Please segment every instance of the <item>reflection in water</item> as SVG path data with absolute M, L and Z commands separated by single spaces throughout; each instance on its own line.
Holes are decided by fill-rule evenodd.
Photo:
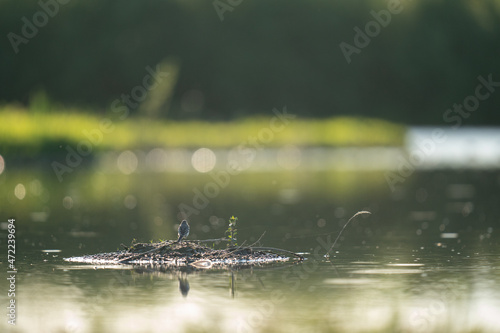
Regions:
M 459 129 L 449 128 L 413 127 L 407 132 L 406 143 L 406 150 L 411 159 L 411 155 L 418 156 L 419 160 L 416 167 L 424 169 L 459 168 L 497 169 L 500 165 L 500 131 L 496 128 L 481 128 L 467 127 Z M 436 138 L 435 131 L 439 131 L 439 138 Z
M 183 297 L 187 297 L 188 293 L 189 293 L 190 287 L 187 277 L 187 274 L 184 274 L 180 277 L 178 277 L 179 287 L 179 289 Z
M 231 271 L 230 288 L 230 294 L 233 299 L 235 295 L 235 280 L 234 273 L 235 272 Z
M 62 261 L 60 253 L 49 250 L 27 254 L 31 264 L 23 263 L 19 265 L 19 273 L 22 278 L 17 285 L 20 314 L 17 329 L 21 332 L 39 331 L 102 332 L 164 332 L 167 326 L 169 332 L 211 331 L 226 332 L 289 332 L 298 327 L 305 331 L 399 331 L 412 332 L 471 331 L 483 332 L 498 331 L 500 327 L 496 314 L 500 308 L 500 279 L 494 272 L 500 268 L 500 259 L 496 253 L 499 248 L 464 248 L 458 255 L 456 240 L 444 239 L 449 248 L 430 247 L 423 250 L 388 242 L 384 247 L 360 246 L 344 243 L 331 262 L 311 257 L 300 264 L 250 268 L 230 271 L 212 270 L 174 270 L 149 266 L 112 266 L 74 265 Z
M 138 173 L 142 166 L 140 160 L 136 171 L 127 177 L 121 172 L 82 172 L 72 174 L 61 184 L 47 173 L 19 171 L 1 175 L 0 212 L 4 216 L 16 216 L 19 254 L 16 262 L 19 272 L 16 296 L 19 306 L 17 332 L 165 332 L 217 331 L 222 332 L 364 331 L 440 332 L 444 331 L 499 332 L 500 291 L 498 229 L 500 219 L 499 172 L 494 170 L 478 172 L 469 170 L 416 172 L 392 192 L 381 172 L 335 172 L 299 173 L 289 172 L 249 174 L 240 173 L 203 206 L 193 200 L 196 190 L 217 179 L 217 173 Z M 120 243 L 129 244 L 133 238 L 143 241 L 177 238 L 175 225 L 181 202 L 199 211 L 190 215 L 191 233 L 194 239 L 220 238 L 227 228 L 227 218 L 233 214 L 239 217 L 239 236 L 250 245 L 265 231 L 264 245 L 308 254 L 309 259 L 298 265 L 224 271 L 213 269 L 176 272 L 145 267 L 76 265 L 65 262 L 61 258 L 116 251 Z M 361 209 L 372 211 L 370 218 L 353 221 L 343 233 L 328 262 L 313 256 L 317 247 L 326 244 L 319 254 L 324 255 L 351 214 Z M 131 154 L 123 156 L 123 168 L 136 167 Z M 0 331 L 7 331 L 6 321 L 0 321 Z M 301 153 L 300 170 L 308 157 Z M 290 150 L 283 157 L 297 156 Z M 24 197 L 20 201 L 21 187 L 23 183 Z

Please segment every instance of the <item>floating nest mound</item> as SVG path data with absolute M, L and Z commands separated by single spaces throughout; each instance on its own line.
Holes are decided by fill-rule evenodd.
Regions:
M 250 265 L 281 262 L 286 262 L 291 258 L 286 255 L 291 255 L 300 260 L 305 259 L 296 253 L 281 249 L 265 247 L 233 247 L 225 249 L 215 249 L 201 245 L 192 241 L 185 241 L 178 243 L 174 241 L 168 241 L 157 243 L 137 243 L 130 246 L 121 251 L 107 253 L 103 253 L 78 257 L 65 258 L 64 261 L 97 264 L 126 264 L 180 266 L 189 266 L 199 268 L 210 268 L 215 265 L 217 266 Z

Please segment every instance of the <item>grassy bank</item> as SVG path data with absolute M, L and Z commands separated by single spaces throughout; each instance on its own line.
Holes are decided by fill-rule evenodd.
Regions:
M 0 110 L 0 153 L 10 153 L 19 149 L 40 152 L 60 149 L 61 145 L 75 144 L 92 139 L 95 150 L 130 149 L 150 147 L 205 147 L 222 148 L 255 143 L 264 146 L 280 146 L 288 144 L 303 146 L 395 146 L 402 145 L 405 127 L 377 119 L 340 117 L 325 119 L 281 118 L 274 116 L 239 119 L 231 122 L 174 121 L 129 117 L 122 120 L 118 115 L 95 115 L 70 110 L 66 112 L 36 112 L 10 107 L 5 107 Z

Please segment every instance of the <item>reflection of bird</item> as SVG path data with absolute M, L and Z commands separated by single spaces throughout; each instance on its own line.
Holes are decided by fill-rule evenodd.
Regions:
M 186 238 L 189 234 L 190 229 L 189 225 L 186 220 L 183 220 L 180 225 L 178 229 L 178 238 L 177 242 L 179 242 L 184 238 Z
M 186 277 L 178 277 L 179 285 L 179 289 L 183 297 L 187 297 L 188 293 L 190 289 L 189 283 Z

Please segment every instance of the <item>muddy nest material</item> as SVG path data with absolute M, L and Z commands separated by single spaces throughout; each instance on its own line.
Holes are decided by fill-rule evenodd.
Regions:
M 289 261 L 289 257 L 277 253 L 283 253 L 292 254 L 300 259 L 304 259 L 297 254 L 282 249 L 258 247 L 237 247 L 225 249 L 215 249 L 207 247 L 191 241 L 185 241 L 178 243 L 171 241 L 157 243 L 136 243 L 122 251 L 107 253 L 103 253 L 78 257 L 65 258 L 64 260 L 71 262 L 79 262 L 95 264 L 156 264 L 178 266 L 192 266 L 200 268 L 209 268 L 215 265 L 246 265 Z

